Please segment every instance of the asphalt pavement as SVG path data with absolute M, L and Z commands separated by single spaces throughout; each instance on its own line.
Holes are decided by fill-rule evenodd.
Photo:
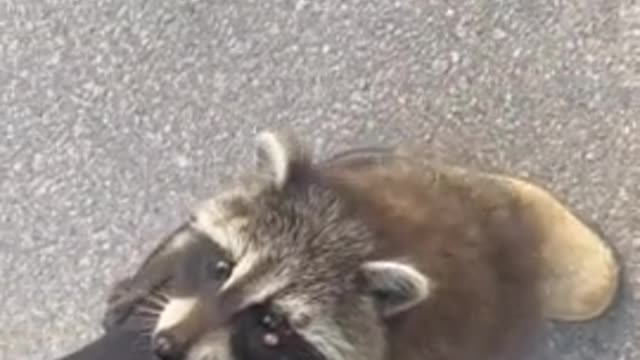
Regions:
M 0 2 L 0 320 L 0 359 L 49 359 L 72 350 L 97 335 L 108 284 L 134 268 L 159 237 L 174 227 L 193 203 L 215 191 L 218 184 L 251 159 L 254 134 L 260 129 L 290 125 L 308 137 L 318 152 L 326 153 L 351 145 L 388 144 L 408 139 L 431 145 L 435 154 L 463 156 L 488 166 L 533 178 L 555 191 L 583 215 L 598 222 L 624 259 L 626 276 L 621 301 L 611 313 L 596 322 L 577 326 L 552 326 L 532 358 L 554 360 L 640 360 L 640 96 L 640 3 L 616 0 L 395 0 L 233 0 L 130 0 L 4 0 Z

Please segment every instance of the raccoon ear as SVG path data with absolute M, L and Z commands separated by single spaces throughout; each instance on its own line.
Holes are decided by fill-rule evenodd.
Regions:
M 310 163 L 310 153 L 307 148 L 294 133 L 290 131 L 281 130 L 279 131 L 263 131 L 258 134 L 256 138 L 257 147 L 256 154 L 256 160 L 258 169 L 267 173 L 272 177 L 275 186 L 280 190 L 289 181 L 295 171 L 296 167 Z
M 373 295 L 381 309 L 383 317 L 389 317 L 409 309 L 425 299 L 429 296 L 431 284 L 429 279 L 414 267 L 408 264 L 397 261 L 371 261 L 362 265 L 361 271 L 364 276 L 367 290 Z

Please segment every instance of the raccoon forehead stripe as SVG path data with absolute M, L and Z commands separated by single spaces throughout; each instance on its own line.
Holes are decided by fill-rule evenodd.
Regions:
M 225 283 L 221 291 L 225 291 L 229 288 L 238 284 L 242 279 L 249 275 L 251 271 L 257 267 L 260 261 L 261 257 L 260 252 L 252 248 L 247 244 L 243 249 L 242 254 L 237 257 L 236 260 L 237 262 L 231 274 L 231 276 Z
M 234 289 L 241 289 L 242 297 L 240 307 L 262 302 L 279 292 L 290 284 L 290 276 L 287 272 L 277 271 L 264 262 L 266 255 L 255 249 L 248 248 L 235 266 L 230 278 L 225 283 L 219 292 L 224 293 L 232 291 Z
M 244 252 L 247 244 L 242 237 L 242 229 L 248 222 L 247 218 L 234 214 L 220 201 L 216 199 L 212 199 L 203 204 L 194 211 L 194 219 L 192 225 L 195 228 L 205 233 L 215 242 L 221 247 L 229 252 L 234 259 L 240 258 Z

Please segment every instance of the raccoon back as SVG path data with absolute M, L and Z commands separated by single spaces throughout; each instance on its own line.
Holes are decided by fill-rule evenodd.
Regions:
M 353 154 L 327 162 L 323 170 L 325 175 L 376 233 L 376 250 L 372 256 L 379 258 L 395 257 L 408 260 L 426 274 L 434 285 L 430 297 L 422 304 L 388 321 L 389 359 L 407 360 L 412 359 L 456 360 L 493 358 L 498 355 L 509 356 L 540 323 L 541 316 L 539 287 L 540 235 L 534 224 L 526 218 L 517 197 L 504 188 L 477 173 L 430 164 L 423 159 L 400 156 L 392 151 L 377 151 L 366 156 Z

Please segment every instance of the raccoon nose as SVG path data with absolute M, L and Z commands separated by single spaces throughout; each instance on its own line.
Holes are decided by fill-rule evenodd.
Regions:
M 183 353 L 183 347 L 175 337 L 170 334 L 166 332 L 161 332 L 154 336 L 152 343 L 152 351 L 159 359 L 164 360 L 181 360 Z

